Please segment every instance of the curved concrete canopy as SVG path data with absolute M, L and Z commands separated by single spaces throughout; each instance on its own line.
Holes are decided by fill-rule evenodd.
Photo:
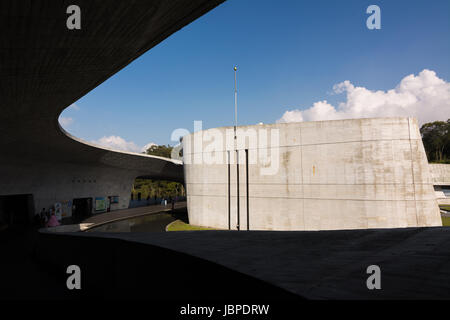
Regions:
M 11 212 L 27 211 L 28 219 L 35 213 L 59 203 L 63 206 L 62 217 L 70 217 L 74 208 L 85 211 L 92 205 L 92 212 L 100 210 L 103 199 L 111 196 L 110 210 L 128 208 L 132 185 L 136 176 L 184 182 L 183 169 L 181 162 L 163 158 L 117 151 L 93 145 L 73 137 L 61 128 L 58 121 L 60 113 L 67 107 L 147 51 L 178 30 L 218 5 L 224 0 L 99 0 L 55 1 L 41 0 L 25 1 L 7 0 L 0 2 L 0 28 L 2 32 L 0 39 L 0 148 L 0 218 L 11 217 Z M 74 4 L 81 8 L 81 30 L 71 30 L 67 29 L 67 8 Z
M 89 144 L 73 137 L 60 128 L 58 121 L 59 114 L 67 107 L 154 46 L 181 28 L 218 5 L 224 0 L 189 0 L 173 1 L 151 0 L 118 1 L 100 0 L 54 1 L 36 0 L 30 1 L 9 0 L 0 2 L 0 28 L 2 32 L 0 43 L 0 72 L 1 76 L 0 97 L 0 144 L 1 148 L 0 165 L 34 166 L 38 162 L 46 165 L 67 163 L 90 166 L 105 166 L 134 171 L 135 175 L 179 181 L 183 181 L 183 170 L 180 162 L 162 158 L 115 151 Z M 77 4 L 81 9 L 81 30 L 67 30 L 66 21 L 69 16 L 66 12 L 68 5 Z

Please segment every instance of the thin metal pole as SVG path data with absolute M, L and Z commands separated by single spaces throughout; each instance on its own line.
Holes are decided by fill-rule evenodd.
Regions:
M 239 152 L 237 149 L 237 138 L 236 134 L 238 122 L 237 113 L 237 66 L 234 67 L 235 85 L 235 117 L 234 136 L 236 152 L 237 166 L 236 164 L 237 172 L 237 230 L 240 230 L 240 192 L 239 183 L 240 185 L 239 178 Z
M 235 138 L 236 140 L 236 129 L 238 124 L 237 109 L 237 68 L 235 65 L 234 69 L 235 87 L 235 127 L 234 125 Z
M 249 154 L 248 156 L 249 150 L 247 149 L 245 150 L 246 158 L 246 191 L 247 213 L 247 228 L 248 232 L 250 230 L 249 219 L 249 164 L 248 160 L 249 158 Z
M 239 152 L 240 151 L 236 150 L 237 162 L 237 230 L 240 230 L 240 200 L 239 183 L 240 185 L 239 178 Z
M 228 229 L 231 230 L 231 204 L 230 200 L 231 196 L 230 179 L 230 151 L 226 152 L 228 153 Z

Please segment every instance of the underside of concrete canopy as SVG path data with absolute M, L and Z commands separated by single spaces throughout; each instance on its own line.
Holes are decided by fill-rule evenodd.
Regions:
M 58 202 L 70 203 L 74 198 L 82 199 L 113 196 L 119 199 L 112 210 L 128 207 L 132 183 L 137 176 L 183 182 L 182 162 L 164 158 L 110 150 L 81 141 L 64 131 L 58 123 L 58 117 L 63 110 L 147 51 L 183 27 L 218 5 L 222 0 L 161 1 L 157 0 L 115 1 L 109 0 L 47 1 L 41 0 L 27 1 L 0 1 L 0 27 L 2 34 L 0 41 L 0 72 L 1 76 L 0 95 L 0 148 L 0 211 L 10 210 L 19 201 L 37 212 Z M 80 8 L 81 28 L 70 30 L 67 26 L 67 8 L 74 4 Z

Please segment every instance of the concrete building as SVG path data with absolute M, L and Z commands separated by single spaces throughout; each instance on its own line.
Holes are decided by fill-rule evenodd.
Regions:
M 84 212 L 104 210 L 106 201 L 111 200 L 111 210 L 127 208 L 134 179 L 139 176 L 183 182 L 182 162 L 162 158 L 116 151 L 92 145 L 69 135 L 59 126 L 58 117 L 63 110 L 147 51 L 183 27 L 218 5 L 222 0 L 159 1 L 155 0 L 106 2 L 102 0 L 79 0 L 75 3 L 80 8 L 81 29 L 71 29 L 67 28 L 68 7 L 74 4 L 72 1 L 20 1 L 10 0 L 0 2 L 0 27 L 2 34 L 0 57 L 1 84 L 0 89 L 0 131 L 0 219 L 16 222 L 29 221 L 33 214 L 60 202 L 65 217 L 72 215 L 72 209 Z M 97 121 L 102 126 L 102 118 Z
M 196 132 L 183 138 L 184 167 L 188 204 L 189 220 L 192 224 L 226 229 L 257 230 L 321 230 L 442 226 L 441 219 L 433 187 L 433 182 L 416 119 L 410 118 L 377 118 L 248 126 L 239 128 L 227 127 Z
M 35 212 L 60 204 L 63 217 L 68 217 L 76 212 L 103 212 L 108 201 L 112 210 L 128 208 L 133 180 L 138 177 L 186 182 L 190 221 L 194 224 L 224 228 L 291 230 L 341 229 L 440 225 L 431 177 L 416 122 L 411 119 L 367 119 L 239 127 L 235 135 L 233 128 L 213 129 L 191 135 L 184 139 L 185 166 L 179 161 L 112 150 L 96 146 L 71 136 L 59 126 L 58 117 L 63 110 L 147 51 L 181 28 L 220 4 L 223 0 L 139 1 L 118 1 L 106 6 L 104 0 L 78 0 L 76 4 L 81 10 L 81 29 L 67 29 L 67 8 L 72 5 L 71 1 L 49 1 L 37 0 L 25 2 L 10 0 L 0 2 L 2 41 L 0 53 L 1 95 L 0 174 L 0 219 L 30 220 Z M 206 139 L 194 144 L 199 136 Z M 443 175 L 445 185 L 448 175 Z
M 432 174 L 434 187 L 438 203 L 444 205 L 450 205 L 450 164 L 430 164 L 430 169 Z

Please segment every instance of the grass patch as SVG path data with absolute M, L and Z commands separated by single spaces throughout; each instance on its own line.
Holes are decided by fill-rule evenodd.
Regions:
M 439 205 L 440 209 L 447 210 L 445 211 L 450 211 L 450 205 L 440 205 L 440 207 Z
M 196 226 L 188 224 L 180 220 L 177 220 L 168 225 L 167 230 L 168 231 L 181 231 L 208 230 L 219 230 L 217 229 L 206 227 Z
M 450 217 L 440 217 L 442 218 L 442 222 L 443 226 L 450 227 Z

